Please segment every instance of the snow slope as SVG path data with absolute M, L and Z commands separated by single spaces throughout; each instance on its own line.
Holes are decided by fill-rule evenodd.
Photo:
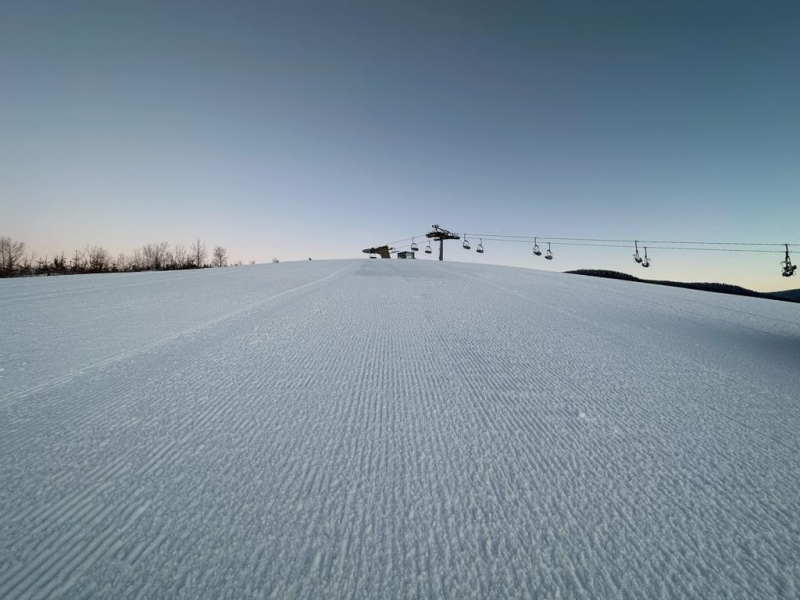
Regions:
M 800 594 L 800 305 L 537 271 L 454 263 L 364 260 L 292 263 L 193 272 L 82 276 L 0 281 L 0 598 L 596 598 L 673 597 L 790 598 Z

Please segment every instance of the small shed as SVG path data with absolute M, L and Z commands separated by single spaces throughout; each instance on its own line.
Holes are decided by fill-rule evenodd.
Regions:
M 398 252 L 397 253 L 397 258 L 400 259 L 415 259 L 415 253 L 412 251 L 400 251 Z

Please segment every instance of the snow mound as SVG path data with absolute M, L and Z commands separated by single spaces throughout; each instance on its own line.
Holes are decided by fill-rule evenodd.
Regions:
M 61 277 L 0 281 L 0 598 L 437 598 L 798 597 L 800 587 L 800 305 L 521 269 L 426 261 L 357 261 L 286 263 L 205 271 Z

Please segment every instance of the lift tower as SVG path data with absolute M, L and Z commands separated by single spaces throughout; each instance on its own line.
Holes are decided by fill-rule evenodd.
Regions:
M 443 244 L 444 240 L 456 240 L 461 239 L 460 236 L 442 228 L 438 225 L 434 223 L 432 231 L 426 234 L 426 237 L 433 240 L 438 240 L 440 245 L 439 252 L 439 261 L 443 261 Z

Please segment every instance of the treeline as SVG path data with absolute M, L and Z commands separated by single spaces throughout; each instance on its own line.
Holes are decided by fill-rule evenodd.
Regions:
M 205 242 L 197 238 L 188 248 L 179 244 L 172 247 L 166 242 L 148 244 L 136 249 L 129 255 L 121 253 L 114 257 L 104 247 L 87 245 L 83 250 L 77 250 L 68 258 L 63 252 L 51 258 L 47 256 L 37 257 L 35 253 L 26 253 L 24 242 L 13 240 L 8 237 L 0 237 L 0 277 L 16 277 L 21 276 L 132 272 L 152 270 L 156 271 L 221 267 L 228 267 L 228 257 L 226 249 L 221 246 L 215 246 L 209 257 Z
M 771 299 L 792 302 L 800 302 L 797 294 L 798 290 L 786 292 L 763 293 L 735 285 L 720 283 L 696 282 L 681 282 L 662 280 L 653 280 L 643 279 L 624 273 L 607 270 L 581 269 L 566 272 L 566 273 L 630 281 L 705 291 L 734 295 Z

